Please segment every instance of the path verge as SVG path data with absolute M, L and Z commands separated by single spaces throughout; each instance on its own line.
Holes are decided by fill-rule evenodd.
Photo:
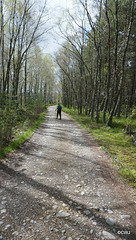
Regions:
M 114 127 L 113 128 L 109 127 L 107 127 L 101 122 L 97 124 L 97 123 L 89 118 L 89 116 L 82 115 L 78 115 L 77 111 L 63 107 L 63 111 L 70 115 L 78 124 L 79 124 L 89 132 L 94 138 L 97 142 L 104 150 L 106 152 L 110 155 L 112 161 L 118 172 L 125 180 L 128 183 L 133 187 L 136 187 L 136 148 L 133 144 L 131 137 L 124 132 L 123 128 L 127 124 L 122 122 L 125 120 L 120 120 L 118 119 L 113 122 Z

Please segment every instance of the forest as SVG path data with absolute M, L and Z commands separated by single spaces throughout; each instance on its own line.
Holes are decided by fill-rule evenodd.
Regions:
M 26 0 L 0 0 L 0 18 L 1 22 L 0 33 L 0 144 L 1 148 L 9 143 L 25 129 L 33 124 L 46 109 L 48 104 L 54 104 L 59 100 L 66 107 L 77 110 L 79 115 L 83 113 L 98 123 L 101 115 L 103 123 L 107 126 L 112 126 L 113 118 L 122 116 L 125 118 L 132 116 L 134 119 L 136 115 L 136 69 L 135 65 L 136 59 L 136 17 L 135 0 L 95 0 L 91 1 L 83 0 L 79 0 L 73 1 L 73 8 L 62 9 L 62 13 L 56 20 L 56 26 L 63 41 L 53 57 L 49 54 L 44 54 L 40 46 L 40 42 L 44 36 L 46 36 L 51 29 L 47 23 L 49 18 L 47 8 L 48 1 L 41 1 L 42 4 L 38 4 L 38 1 Z M 46 40 L 44 45 L 46 49 Z
M 1 148 L 9 143 L 14 137 L 19 135 L 29 126 L 33 125 L 33 122 L 37 120 L 40 114 L 45 111 L 46 105 L 48 103 L 53 103 L 55 98 L 55 93 L 54 89 L 55 85 L 54 78 L 54 64 L 51 55 L 49 54 L 44 55 L 39 45 L 39 42 L 44 34 L 46 35 L 49 29 L 46 24 L 48 19 L 47 14 L 46 1 L 41 5 L 39 7 L 38 1 L 22 0 L 24 1 L 12 0 L 13 1 L 5 0 L 6 1 L 0 0 L 0 20 L 1 24 L 0 31 L 0 144 Z
M 76 240 L 117 239 L 136 240 L 136 0 L 0 0 L 0 203 L 0 239 L 23 240 Z
M 136 70 L 135 66 L 136 58 L 136 19 L 135 0 L 110 0 L 88 1 L 79 0 L 75 7 L 75 11 L 71 12 L 67 11 L 64 22 L 59 21 L 59 28 L 65 40 L 63 47 L 57 55 L 56 60 L 60 68 L 60 78 L 62 86 L 62 97 L 64 106 L 78 108 L 79 115 L 84 111 L 87 116 L 89 114 L 92 119 L 95 118 L 96 122 L 99 122 L 100 112 L 103 114 L 103 122 L 110 126 L 112 125 L 113 116 L 120 117 L 122 113 L 126 118 L 131 114 L 135 112 L 136 96 Z M 93 9 L 96 13 L 95 18 L 92 14 Z

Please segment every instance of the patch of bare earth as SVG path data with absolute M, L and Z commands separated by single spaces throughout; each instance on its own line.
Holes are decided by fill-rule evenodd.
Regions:
M 77 240 L 117 239 L 127 239 L 132 240 L 136 239 L 136 191 L 131 189 L 120 180 L 115 171 L 107 156 L 96 143 L 88 133 L 72 121 L 66 114 L 62 113 L 62 121 L 56 119 L 55 107 L 49 107 L 45 120 L 38 130 L 32 136 L 32 137 L 23 144 L 15 151 L 10 154 L 0 162 L 0 179 L 1 183 L 0 196 L 1 203 L 0 206 L 0 239 L 8 240 L 65 240 Z

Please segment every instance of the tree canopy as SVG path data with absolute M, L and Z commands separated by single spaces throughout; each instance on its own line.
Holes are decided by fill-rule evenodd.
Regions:
M 103 123 L 107 122 L 107 125 L 111 125 L 113 116 L 116 115 L 119 117 L 122 110 L 127 117 L 133 105 L 135 106 L 136 97 L 135 72 L 135 42 L 136 38 L 135 27 L 135 16 L 136 12 L 134 0 L 104 0 L 94 1 L 92 6 L 91 1 L 81 0 L 76 1 L 75 9 L 76 13 L 67 11 L 66 18 L 70 18 L 67 24 L 60 24 L 61 32 L 66 41 L 55 59 L 60 67 L 60 78 L 62 83 L 63 103 L 66 106 L 73 107 L 77 107 L 80 114 L 85 108 L 85 114 L 89 113 L 91 118 L 95 118 L 98 123 L 99 120 L 100 112 L 103 111 Z M 92 12 L 92 8 L 95 8 L 95 17 Z M 77 20 L 77 8 L 80 13 Z M 107 115 L 109 119 L 105 119 Z

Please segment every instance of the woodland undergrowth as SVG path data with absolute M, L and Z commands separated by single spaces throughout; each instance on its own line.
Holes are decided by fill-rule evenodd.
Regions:
M 35 99 L 37 100 L 31 101 L 25 106 L 21 106 L 14 102 L 14 105 L 12 100 L 11 103 L 13 104 L 8 104 L 0 108 L 0 158 L 2 158 L 15 149 L 28 138 L 30 137 L 34 130 L 36 130 L 40 125 L 44 119 L 48 105 L 42 103 L 39 98 Z

